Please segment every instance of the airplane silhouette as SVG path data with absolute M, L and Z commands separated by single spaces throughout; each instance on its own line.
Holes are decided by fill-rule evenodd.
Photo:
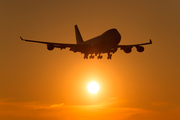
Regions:
M 90 54 L 89 59 L 93 59 L 95 54 L 95 57 L 96 55 L 98 59 L 102 59 L 102 53 L 107 53 L 107 59 L 111 59 L 112 58 L 112 54 L 116 52 L 118 49 L 119 48 L 125 52 L 125 53 L 129 53 L 132 51 L 132 47 L 136 47 L 136 48 L 138 52 L 142 52 L 144 51 L 144 47 L 141 45 L 145 45 L 152 44 L 151 38 L 150 41 L 151 42 L 138 44 L 126 45 L 117 45 L 119 44 L 121 40 L 121 36 L 119 32 L 115 28 L 111 29 L 96 37 L 86 41 L 83 41 L 83 39 L 81 35 L 77 25 L 75 25 L 75 29 L 76 39 L 77 44 L 71 44 L 59 43 L 47 42 L 31 40 L 23 39 L 20 35 L 21 40 L 29 42 L 33 42 L 45 44 L 47 45 L 47 49 L 49 50 L 53 50 L 55 48 L 60 48 L 61 50 L 67 48 L 71 48 L 68 50 L 75 52 L 73 53 L 79 52 L 82 54 L 84 54 L 84 59 L 88 59 L 88 55 Z

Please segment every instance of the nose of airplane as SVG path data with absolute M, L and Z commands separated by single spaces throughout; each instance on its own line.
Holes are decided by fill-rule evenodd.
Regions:
M 116 45 L 120 43 L 119 42 L 121 41 L 121 36 L 119 32 L 118 33 L 117 29 L 113 29 L 114 33 L 113 31 L 113 38 L 114 42 Z
M 114 46 L 118 45 L 121 39 L 121 35 L 119 33 L 116 29 L 111 29 L 102 34 L 102 40 L 101 44 L 105 45 L 106 46 Z

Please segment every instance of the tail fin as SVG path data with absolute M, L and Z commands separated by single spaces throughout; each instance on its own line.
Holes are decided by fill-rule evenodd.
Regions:
M 75 29 L 76 39 L 77 44 L 82 43 L 84 42 L 81 35 L 77 25 L 75 25 Z

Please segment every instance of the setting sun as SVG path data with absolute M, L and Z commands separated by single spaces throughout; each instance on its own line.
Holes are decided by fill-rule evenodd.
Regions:
M 94 94 L 98 92 L 99 90 L 99 86 L 97 82 L 90 82 L 88 85 L 88 91 L 92 94 Z

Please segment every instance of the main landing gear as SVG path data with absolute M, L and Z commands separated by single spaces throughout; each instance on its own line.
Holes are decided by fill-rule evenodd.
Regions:
M 94 59 L 95 56 L 92 54 L 89 56 L 89 59 Z M 84 59 L 88 59 L 88 55 L 90 54 L 84 54 Z M 102 59 L 102 56 L 99 54 L 100 55 L 96 58 L 101 59 Z M 95 55 L 97 55 L 96 53 Z
M 96 58 L 101 59 L 102 59 L 102 57 L 104 56 L 100 55 Z
M 94 59 L 94 55 L 91 54 L 89 57 L 89 59 Z M 88 54 L 84 54 L 84 59 L 88 59 Z
M 107 59 L 112 59 L 112 54 L 108 53 L 108 55 Z M 103 57 L 100 53 L 97 57 L 97 59 L 102 59 Z M 89 56 L 89 59 L 94 59 L 95 56 L 92 54 Z M 84 59 L 88 59 L 88 55 L 90 54 L 84 54 Z
M 84 59 L 88 59 L 88 54 L 84 54 Z
M 89 57 L 89 59 L 94 59 L 94 55 L 91 54 Z

